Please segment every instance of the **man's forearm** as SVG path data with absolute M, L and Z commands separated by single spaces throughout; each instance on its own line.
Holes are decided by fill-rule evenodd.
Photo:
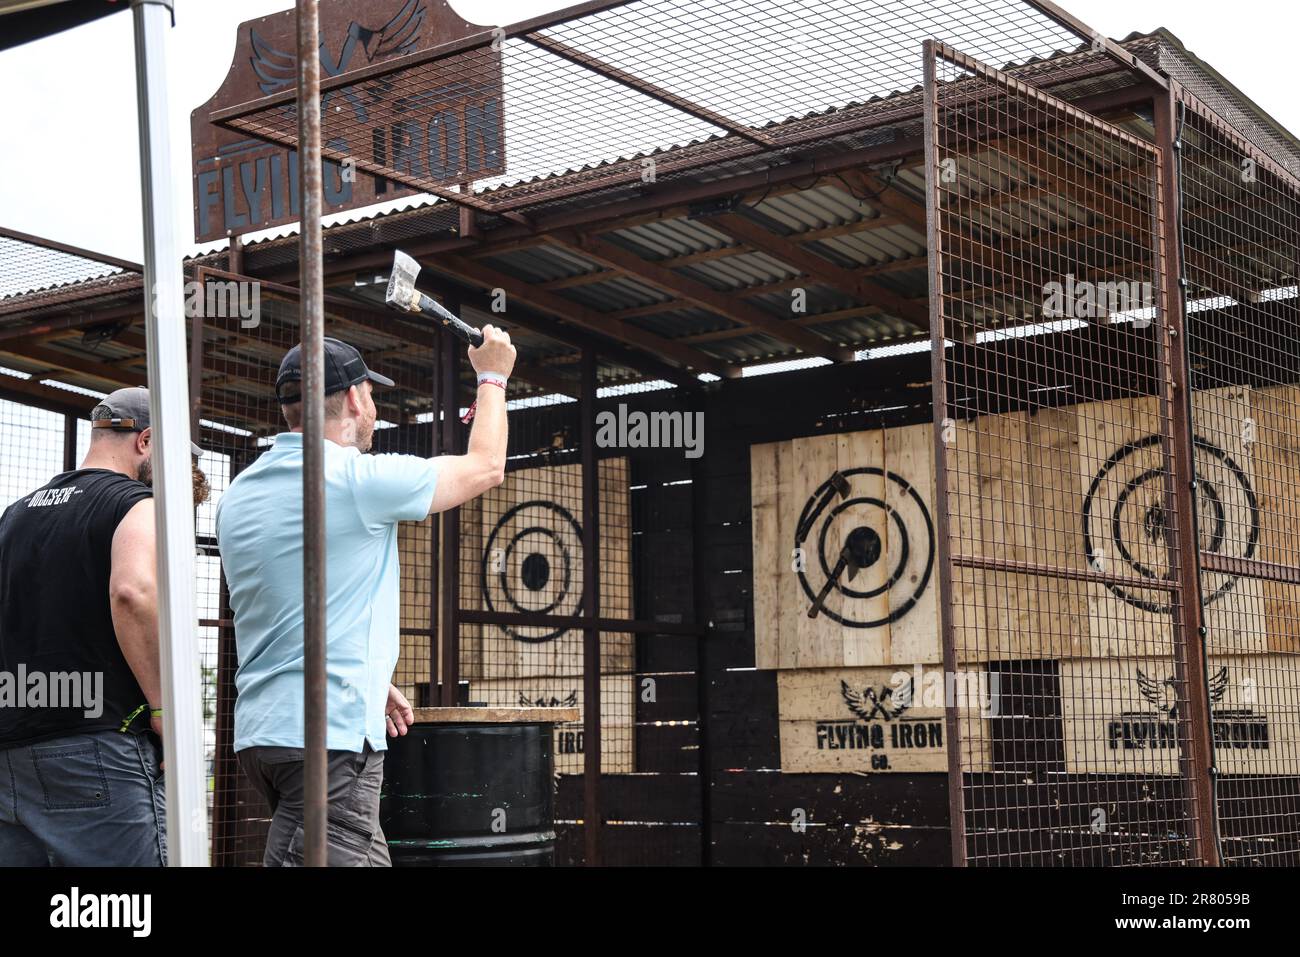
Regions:
M 122 653 L 148 703 L 154 707 L 161 707 L 161 686 L 157 607 L 152 596 L 138 594 L 130 597 L 116 595 L 111 603 L 114 627 Z
M 508 445 L 508 429 L 505 390 L 496 385 L 485 383 L 478 386 L 477 404 L 467 448 L 467 454 L 481 460 L 486 470 L 493 473 L 503 473 Z

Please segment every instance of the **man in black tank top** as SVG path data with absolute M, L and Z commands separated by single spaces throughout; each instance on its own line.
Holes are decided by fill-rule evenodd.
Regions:
M 114 392 L 92 410 L 91 446 L 81 468 L 55 476 L 48 484 L 11 504 L 0 517 L 0 865 L 159 866 L 165 863 L 165 802 L 161 766 L 161 693 L 157 625 L 155 548 L 150 459 L 151 443 L 147 390 L 135 387 Z

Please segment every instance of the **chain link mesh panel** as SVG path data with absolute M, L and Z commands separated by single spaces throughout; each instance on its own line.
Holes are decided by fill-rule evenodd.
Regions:
M 950 667 L 980 695 L 955 701 L 966 860 L 972 864 L 1167 864 L 1196 858 L 1183 762 L 1188 716 L 1174 627 L 1181 601 L 1173 563 L 1174 531 L 1183 520 L 1172 484 L 1172 434 L 1159 307 L 1161 294 L 1159 152 L 1151 143 L 942 47 L 932 89 L 931 171 L 936 270 L 936 426 L 943 460 L 939 491 L 946 504 Z M 1249 494 L 1236 484 L 1223 488 L 1220 506 L 1235 517 L 1249 512 Z M 1212 428 L 1198 460 L 1215 461 L 1229 437 Z

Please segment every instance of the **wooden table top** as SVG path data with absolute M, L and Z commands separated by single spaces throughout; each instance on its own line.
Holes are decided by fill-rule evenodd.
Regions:
M 436 707 L 434 708 L 414 708 L 415 724 L 475 723 L 480 724 L 561 723 L 580 720 L 577 707 Z

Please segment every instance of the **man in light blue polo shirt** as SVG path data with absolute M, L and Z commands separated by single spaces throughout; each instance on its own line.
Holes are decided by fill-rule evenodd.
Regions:
M 507 334 L 487 325 L 482 346 L 468 350 L 479 381 L 475 418 L 465 455 L 429 459 L 410 455 L 368 455 L 377 414 L 371 390 L 394 382 L 368 369 L 357 349 L 336 339 L 325 339 L 326 640 L 327 644 L 328 860 L 331 866 L 387 866 L 390 862 L 378 816 L 386 735 L 404 734 L 413 716 L 409 703 L 390 682 L 399 656 L 399 571 L 396 525 L 462 504 L 503 481 L 507 442 L 505 388 L 516 354 Z M 301 865 L 303 856 L 303 787 L 304 697 L 302 491 L 303 452 L 300 349 L 294 346 L 282 360 L 275 389 L 290 431 L 277 435 L 274 446 L 233 480 L 217 508 L 217 536 L 234 618 L 238 658 L 234 743 L 243 770 L 266 798 L 273 814 L 263 862 L 266 866 Z

